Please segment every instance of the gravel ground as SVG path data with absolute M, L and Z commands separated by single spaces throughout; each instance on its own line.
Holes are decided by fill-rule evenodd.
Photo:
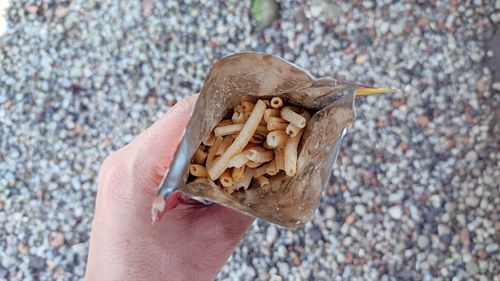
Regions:
M 326 190 L 319 210 L 311 223 L 296 231 L 289 231 L 258 220 L 219 275 L 219 280 L 466 280 L 500 280 L 500 223 L 499 80 L 494 81 L 494 66 L 485 67 L 485 62 L 498 61 L 500 56 L 484 46 L 500 22 L 500 1 L 341 1 L 331 5 L 329 1 L 281 1 L 278 19 L 266 27 L 258 26 L 250 14 L 250 1 L 229 1 L 218 6 L 206 1 L 165 1 L 60 0 L 32 1 L 14 1 L 8 12 L 8 27 L 0 42 L 0 279 L 67 280 L 81 278 L 84 273 L 96 185 L 95 180 L 101 161 L 113 150 L 125 144 L 165 112 L 175 101 L 198 90 L 209 67 L 216 59 L 239 50 L 257 50 L 277 54 L 307 69 L 316 76 L 335 75 L 365 83 L 402 89 L 402 95 L 358 99 L 358 118 L 344 142 L 330 187 Z

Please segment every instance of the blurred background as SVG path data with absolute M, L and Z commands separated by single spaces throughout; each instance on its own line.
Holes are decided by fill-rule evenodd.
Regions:
M 198 91 L 209 68 L 215 60 L 240 50 L 256 50 L 278 55 L 308 70 L 315 76 L 335 76 L 370 84 L 401 89 L 401 94 L 357 99 L 357 119 L 345 140 L 331 179 L 316 215 L 304 228 L 292 232 L 258 220 L 218 276 L 219 280 L 425 280 L 500 280 L 500 220 L 500 129 L 499 125 L 500 57 L 500 1 L 376 0 L 332 1 L 321 0 L 301 1 L 247 0 L 243 1 L 65 0 L 14 0 L 0 0 L 0 101 L 0 280 L 71 280 L 83 278 L 96 188 L 95 180 L 101 163 L 110 152 L 122 146 L 162 115 L 178 100 Z

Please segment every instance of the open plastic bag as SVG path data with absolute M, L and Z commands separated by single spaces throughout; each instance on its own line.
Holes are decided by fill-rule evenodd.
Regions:
M 285 227 L 296 228 L 306 223 L 313 215 L 319 204 L 323 188 L 326 186 L 343 137 L 347 127 L 355 120 L 354 99 L 358 84 L 329 78 L 315 79 L 305 71 L 286 61 L 269 54 L 250 52 L 244 52 L 231 55 L 216 62 L 209 71 L 188 126 L 170 167 L 166 174 L 157 195 L 165 199 L 172 191 L 179 190 L 200 200 L 208 200 Z M 229 195 L 212 182 L 188 182 L 188 166 L 193 155 L 204 138 L 245 96 L 269 98 L 277 95 L 287 103 L 308 109 L 313 115 L 306 128 L 299 147 L 298 169 L 295 177 L 277 176 L 271 178 L 270 186 L 271 192 L 264 194 L 257 188 L 252 188 Z

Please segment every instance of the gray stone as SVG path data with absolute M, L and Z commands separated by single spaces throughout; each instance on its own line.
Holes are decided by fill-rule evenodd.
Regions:
M 401 219 L 403 212 L 401 206 L 397 205 L 390 207 L 388 210 L 389 215 L 394 219 L 397 220 Z
M 472 276 L 478 273 L 479 272 L 479 268 L 476 262 L 472 261 L 470 261 L 465 264 L 465 268 L 468 274 L 472 275 Z
M 425 249 L 429 247 L 430 243 L 430 241 L 428 237 L 423 235 L 419 235 L 417 239 L 417 246 L 421 249 Z

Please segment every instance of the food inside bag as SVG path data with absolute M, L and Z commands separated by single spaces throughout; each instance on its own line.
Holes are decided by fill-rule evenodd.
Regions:
M 225 57 L 213 65 L 206 78 L 190 121 L 171 165 L 160 187 L 153 209 L 153 214 L 161 212 L 163 199 L 176 189 L 203 201 L 208 200 L 285 227 L 294 228 L 301 226 L 309 220 L 318 206 L 323 188 L 327 183 L 345 131 L 355 118 L 354 99 L 359 84 L 329 78 L 315 79 L 302 69 L 273 55 L 251 52 L 244 52 Z M 366 91 L 374 93 L 385 89 L 372 89 Z

